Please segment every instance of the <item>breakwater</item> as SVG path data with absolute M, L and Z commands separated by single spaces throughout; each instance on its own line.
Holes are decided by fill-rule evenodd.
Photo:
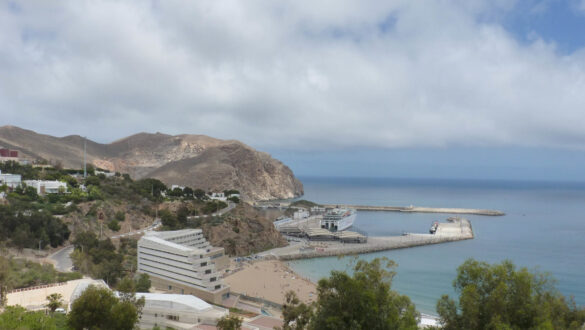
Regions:
M 263 257 L 271 257 L 283 260 L 291 260 L 346 255 L 361 254 L 389 250 L 444 243 L 470 239 L 474 239 L 474 236 L 471 224 L 468 219 L 455 219 L 446 223 L 440 223 L 435 234 L 423 234 L 413 233 L 400 236 L 376 237 L 368 237 L 367 243 L 346 243 L 325 241 L 321 242 L 313 242 L 276 249 L 262 253 Z
M 502 216 L 506 213 L 496 210 L 479 209 L 457 208 L 440 208 L 426 207 L 410 206 L 406 207 L 396 206 L 381 206 L 359 205 L 350 205 L 344 204 L 343 207 L 353 208 L 359 211 L 379 211 L 400 212 L 423 213 L 436 213 L 459 214 L 484 215 L 485 216 Z M 327 208 L 334 208 L 342 205 L 342 204 L 324 204 L 323 206 Z

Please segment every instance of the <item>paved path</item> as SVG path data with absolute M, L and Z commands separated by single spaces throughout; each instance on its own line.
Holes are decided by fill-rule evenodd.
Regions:
M 230 202 L 228 202 L 228 206 L 226 208 L 222 209 L 215 213 L 206 215 L 189 216 L 186 218 L 191 219 L 204 218 L 212 216 L 221 216 L 228 212 L 229 212 L 235 208 L 236 207 L 236 203 Z
M 156 229 L 160 227 L 162 224 L 159 218 L 157 218 L 153 223 L 153 224 L 145 228 L 125 233 L 112 236 L 109 237 L 112 239 L 116 239 L 138 235 L 141 235 L 147 232 L 147 231 L 151 231 Z
M 46 258 L 53 260 L 54 262 L 55 269 L 61 272 L 71 272 L 73 265 L 70 255 L 74 249 L 74 245 L 66 246 L 50 255 Z

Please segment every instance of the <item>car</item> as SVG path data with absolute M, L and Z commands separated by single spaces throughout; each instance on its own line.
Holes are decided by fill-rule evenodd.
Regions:
M 58 308 L 56 309 L 55 310 L 56 313 L 66 314 L 66 310 L 63 308 Z

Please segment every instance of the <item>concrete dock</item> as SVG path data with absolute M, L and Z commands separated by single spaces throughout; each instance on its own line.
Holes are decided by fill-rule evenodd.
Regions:
M 457 208 L 440 208 L 426 207 L 410 206 L 406 207 L 398 206 L 380 206 L 358 205 L 349 205 L 343 204 L 343 207 L 352 208 L 361 211 L 381 211 L 400 212 L 423 213 L 436 213 L 459 214 L 466 214 L 490 216 L 502 216 L 506 213 L 497 210 L 479 209 Z M 334 208 L 341 204 L 324 204 L 323 207 L 328 208 Z
M 269 250 L 258 255 L 268 258 L 276 258 L 282 260 L 289 260 L 332 256 L 357 254 L 427 245 L 472 239 L 474 236 L 471 224 L 467 219 L 455 218 L 449 218 L 450 222 L 439 223 L 435 234 L 419 234 L 411 233 L 400 236 L 378 237 L 368 237 L 367 243 L 344 243 L 337 241 L 317 241 L 301 240 L 286 247 Z

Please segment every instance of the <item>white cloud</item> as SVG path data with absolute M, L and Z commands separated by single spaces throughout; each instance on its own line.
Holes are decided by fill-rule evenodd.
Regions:
M 138 131 L 207 134 L 223 138 L 235 138 L 259 147 L 314 148 L 354 146 L 389 147 L 463 145 L 504 145 L 585 147 L 585 57 L 582 52 L 559 56 L 553 46 L 536 37 L 531 44 L 520 44 L 494 20 L 478 19 L 509 10 L 514 1 L 320 1 L 193 1 L 70 1 L 50 5 L 36 2 L 0 6 L 0 109 L 4 122 L 58 135 L 79 133 L 107 142 Z

